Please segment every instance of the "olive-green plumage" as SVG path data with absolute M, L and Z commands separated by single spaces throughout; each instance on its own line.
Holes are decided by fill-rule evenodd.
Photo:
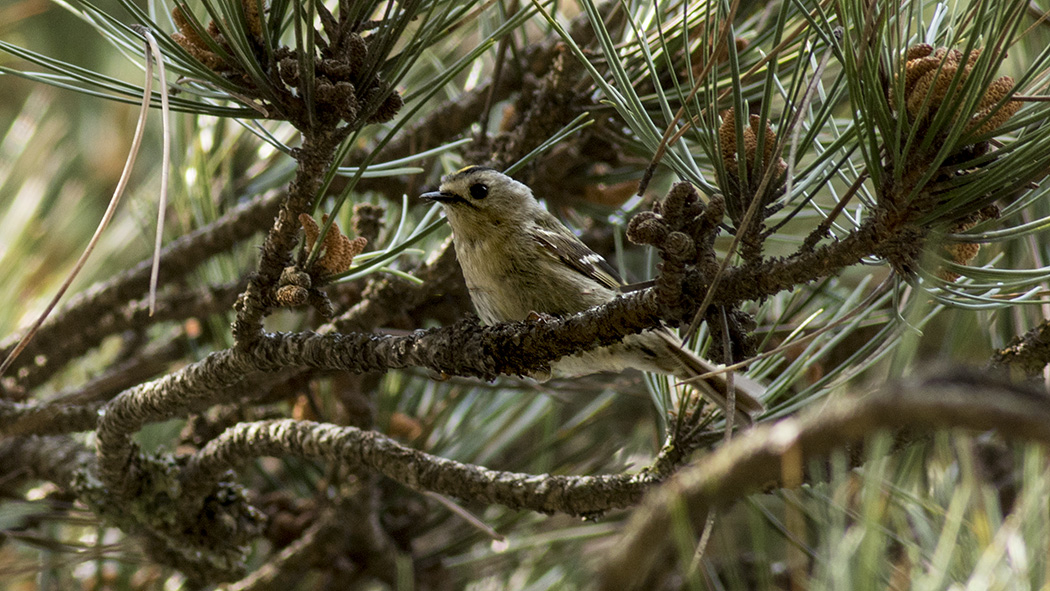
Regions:
M 616 298 L 622 285 L 614 269 L 599 255 L 590 250 L 567 228 L 539 204 L 528 187 L 493 169 L 471 166 L 443 178 L 439 191 L 425 194 L 421 197 L 442 203 L 453 232 L 455 248 L 473 302 L 481 319 L 488 324 L 524 320 L 533 312 L 559 316 L 578 313 Z M 551 366 L 555 375 L 570 376 L 632 368 L 673 375 L 683 380 L 715 370 L 715 365 L 682 348 L 676 336 L 661 328 L 626 337 L 621 344 L 600 348 L 558 360 Z M 758 399 L 765 390 L 759 384 L 738 374 L 734 379 L 737 416 L 747 422 L 764 408 Z M 725 410 L 727 389 L 724 373 L 697 384 L 700 391 Z

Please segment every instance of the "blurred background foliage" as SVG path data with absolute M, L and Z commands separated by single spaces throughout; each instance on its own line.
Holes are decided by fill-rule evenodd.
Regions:
M 887 73 L 855 61 L 864 42 L 865 8 L 880 7 L 882 29 L 873 34 L 884 65 L 896 64 L 906 48 L 924 40 L 936 46 L 996 45 L 1009 49 L 980 63 L 986 76 L 1012 75 L 1026 96 L 1045 93 L 1050 28 L 1026 2 L 935 3 L 741 2 L 732 21 L 734 42 L 712 59 L 728 5 L 716 2 L 526 3 L 500 1 L 418 3 L 455 13 L 404 69 L 385 62 L 407 104 L 391 122 L 364 127 L 346 144 L 346 166 L 318 208 L 334 214 L 343 229 L 354 227 L 342 198 L 384 207 L 383 227 L 373 248 L 330 293 L 341 310 L 355 302 L 372 279 L 403 276 L 440 249 L 447 232 L 414 197 L 470 157 L 493 153 L 482 139 L 521 121 L 516 91 L 538 84 L 524 61 L 526 48 L 545 39 L 562 44 L 563 58 L 593 72 L 573 80 L 574 107 L 585 117 L 560 126 L 551 143 L 520 164 L 520 173 L 562 218 L 636 281 L 654 276 L 656 257 L 623 239 L 625 221 L 663 195 L 674 179 L 690 180 L 708 194 L 730 195 L 726 179 L 755 163 L 723 160 L 717 115 L 728 107 L 760 114 L 777 132 L 793 180 L 771 199 L 766 254 L 790 255 L 846 194 L 850 199 L 828 230 L 843 237 L 877 212 L 882 194 L 870 177 L 890 174 L 882 141 L 894 121 L 886 100 Z M 709 543 L 689 527 L 673 532 L 682 566 L 664 580 L 665 588 L 1040 589 L 1050 584 L 1049 472 L 1043 448 L 1002 444 L 995 436 L 949 433 L 901 446 L 886 436 L 812 467 L 811 485 L 756 495 L 717 515 Z M 993 352 L 1048 316 L 1045 175 L 1050 147 L 1043 103 L 1028 103 L 1003 127 L 993 145 L 1017 174 L 988 181 L 1025 188 L 997 198 L 1002 214 L 966 231 L 987 241 L 975 260 L 950 267 L 963 277 L 952 283 L 937 277 L 948 259 L 933 242 L 914 278 L 904 278 L 879 258 L 743 307 L 755 320 L 756 351 L 782 350 L 751 364 L 750 375 L 770 384 L 768 421 L 849 391 L 862 391 L 931 366 L 985 365 Z M 137 107 L 15 76 L 45 71 L 40 61 L 11 51 L 14 46 L 139 86 L 142 66 L 104 15 L 131 24 L 131 5 L 154 17 L 159 31 L 171 34 L 170 3 L 10 1 L 0 8 L 0 68 L 0 294 L 0 334 L 12 335 L 38 315 L 86 244 L 123 167 Z M 409 370 L 378 376 L 312 375 L 281 385 L 268 405 L 221 409 L 202 417 L 150 426 L 139 437 L 147 449 L 200 445 L 186 436 L 191 427 L 283 416 L 344 423 L 349 413 L 339 391 L 367 391 L 376 428 L 433 455 L 510 471 L 562 474 L 620 473 L 647 467 L 665 440 L 673 399 L 668 381 L 634 373 L 537 384 L 507 378 L 490 384 Z M 584 589 L 627 511 L 587 521 L 458 503 L 384 482 L 377 503 L 381 522 L 412 560 L 409 574 L 385 582 L 354 568 L 353 559 L 313 568 L 294 588 Z M 216 117 L 219 108 L 255 117 L 242 101 L 215 101 L 209 85 L 183 85 L 189 112 L 174 115 L 171 196 L 165 243 L 204 226 L 251 197 L 279 191 L 291 180 L 295 162 L 285 153 L 299 138 L 287 122 Z M 8 588 L 169 589 L 184 583 L 179 574 L 145 562 L 135 544 L 47 484 L 3 492 L 0 576 Z M 368 477 L 293 458 L 261 459 L 241 480 L 275 519 L 253 555 L 253 569 L 302 532 L 321 507 Z M 230 345 L 230 307 L 208 315 L 155 324 L 143 335 L 116 334 L 27 396 L 41 402 L 75 388 L 147 342 L 177 341 L 181 353 L 164 364 L 164 372 Z M 162 138 L 154 112 L 127 199 L 72 294 L 151 256 Z M 384 162 L 376 146 L 492 80 L 498 74 L 518 81 L 509 98 L 496 100 L 469 126 L 431 146 L 425 158 Z M 202 263 L 187 283 L 216 286 L 240 282 L 256 263 L 258 239 Z M 676 110 L 697 122 L 671 146 L 644 198 L 630 197 Z M 987 198 L 988 188 L 957 185 L 930 218 Z M 270 329 L 307 330 L 318 325 L 311 314 L 283 311 L 267 321 Z M 573 18 L 588 16 L 598 42 L 582 47 L 563 35 Z M 429 327 L 470 311 L 461 301 L 422 321 Z M 400 316 L 389 323 L 391 331 L 421 328 Z M 713 345 L 706 324 L 696 340 L 704 351 Z M 409 35 L 426 30 L 422 17 L 405 25 Z M 724 256 L 733 238 L 726 231 L 715 245 Z M 853 194 L 848 189 L 861 174 L 868 178 Z M 292 27 L 284 28 L 282 40 L 294 45 Z

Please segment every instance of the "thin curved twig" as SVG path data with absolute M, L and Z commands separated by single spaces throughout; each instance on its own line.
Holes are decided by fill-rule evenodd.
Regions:
M 182 478 L 187 496 L 198 497 L 210 490 L 227 470 L 234 469 L 259 456 L 295 456 L 324 460 L 352 467 L 365 466 L 415 490 L 436 492 L 482 503 L 498 503 L 514 509 L 527 509 L 547 513 L 559 512 L 579 516 L 591 515 L 636 504 L 654 480 L 642 474 L 585 476 L 538 475 L 497 471 L 436 456 L 404 446 L 377 432 L 308 421 L 284 419 L 240 424 L 229 429 L 189 459 Z

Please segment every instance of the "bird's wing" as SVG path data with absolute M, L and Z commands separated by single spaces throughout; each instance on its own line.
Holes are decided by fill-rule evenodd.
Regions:
M 551 255 L 588 278 L 611 290 L 619 290 L 623 284 L 616 270 L 600 255 L 593 251 L 573 235 L 544 228 L 540 228 L 535 234 L 536 239 Z

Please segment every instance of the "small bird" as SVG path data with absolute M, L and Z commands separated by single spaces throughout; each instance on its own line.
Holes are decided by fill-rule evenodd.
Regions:
M 558 316 L 571 315 L 614 300 L 624 285 L 611 265 L 601 256 L 591 250 L 540 204 L 527 186 L 492 168 L 469 166 L 443 178 L 438 191 L 423 194 L 420 198 L 441 203 L 452 229 L 454 245 L 472 301 L 481 319 L 488 324 L 523 320 L 536 313 Z M 567 377 L 632 368 L 688 379 L 716 370 L 718 366 L 684 349 L 676 335 L 661 327 L 625 337 L 621 343 L 561 358 L 552 364 L 553 375 Z M 736 417 L 747 424 L 765 408 L 759 398 L 765 390 L 759 383 L 737 374 L 734 379 Z M 694 384 L 704 395 L 727 412 L 727 382 L 723 373 Z M 532 376 L 542 380 L 551 376 Z

